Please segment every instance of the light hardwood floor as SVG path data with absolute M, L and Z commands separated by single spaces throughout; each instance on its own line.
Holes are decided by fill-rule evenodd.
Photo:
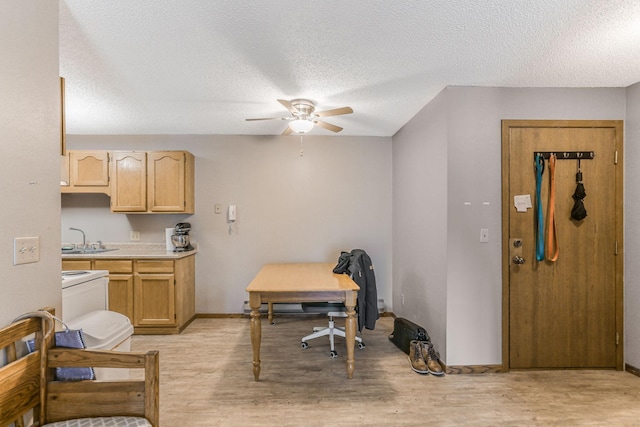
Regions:
M 184 426 L 408 426 L 548 426 L 597 426 L 640 425 L 640 378 L 625 372 L 588 370 L 516 372 L 493 374 L 430 376 L 412 372 L 406 355 L 396 348 L 387 338 L 393 328 L 393 319 L 389 317 L 379 319 L 375 330 L 362 332 L 367 349 L 355 351 L 355 374 L 352 380 L 346 379 L 344 346 L 341 338 L 337 338 L 338 359 L 329 358 L 328 339 L 313 340 L 307 350 L 300 349 L 300 338 L 309 333 L 312 327 L 325 325 L 326 317 L 279 317 L 275 326 L 263 321 L 260 382 L 253 381 L 249 318 L 197 319 L 179 335 L 153 336 L 133 336 L 132 350 L 160 349 L 160 420 L 163 427 Z

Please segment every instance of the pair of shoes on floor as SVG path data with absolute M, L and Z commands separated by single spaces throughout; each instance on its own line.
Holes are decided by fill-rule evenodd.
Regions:
M 429 341 L 420 341 L 414 340 L 410 342 L 410 348 L 409 359 L 413 370 L 418 373 L 423 374 L 429 373 L 437 376 L 441 376 L 445 373 L 442 367 L 437 354 L 434 349 L 433 344 Z

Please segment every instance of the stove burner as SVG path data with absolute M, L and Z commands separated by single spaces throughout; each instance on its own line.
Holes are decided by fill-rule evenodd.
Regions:
M 90 273 L 87 271 L 82 271 L 78 270 L 79 271 L 68 271 L 62 272 L 62 276 L 74 276 L 86 274 Z

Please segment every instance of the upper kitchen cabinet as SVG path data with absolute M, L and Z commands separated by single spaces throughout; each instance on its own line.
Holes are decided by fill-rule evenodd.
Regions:
M 150 152 L 114 152 L 112 164 L 112 188 L 111 209 L 115 212 L 138 213 L 194 213 L 194 157 L 191 153 L 184 151 L 152 151 Z
M 149 152 L 147 156 L 148 173 L 147 174 L 148 210 L 152 212 L 167 212 L 194 213 L 194 156 L 190 153 L 182 151 L 164 151 L 160 152 Z
M 111 199 L 111 210 L 114 212 L 145 212 L 147 208 L 146 192 L 147 156 L 146 152 L 136 152 L 112 151 L 111 174 L 113 178 L 112 182 Z
M 66 155 L 62 160 L 62 169 L 61 192 L 66 193 L 104 193 L 110 196 L 109 159 L 109 152 L 98 150 L 89 151 L 69 150 Z M 66 174 L 68 169 L 68 177 Z

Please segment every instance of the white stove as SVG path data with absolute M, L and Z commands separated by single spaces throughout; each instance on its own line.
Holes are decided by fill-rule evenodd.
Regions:
M 62 320 L 65 322 L 70 321 L 88 312 L 98 310 L 108 310 L 108 270 L 79 270 L 77 271 L 62 271 Z
M 103 277 L 107 277 L 109 272 L 106 270 L 69 270 L 65 271 L 62 271 L 62 287 L 63 289 L 83 283 L 92 280 Z

